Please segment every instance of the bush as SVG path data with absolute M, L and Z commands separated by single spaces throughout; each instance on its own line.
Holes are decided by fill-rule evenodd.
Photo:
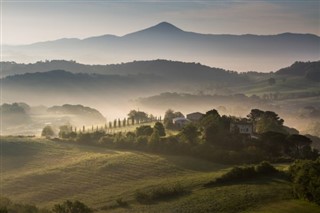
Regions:
M 4 197 L 0 197 L 0 213 L 48 213 L 51 211 L 44 209 L 38 209 L 37 207 L 33 205 L 17 203 L 13 203 L 10 199 Z
M 52 127 L 48 125 L 44 127 L 41 134 L 42 137 L 50 138 L 55 136 L 55 133 Z
M 75 201 L 73 202 L 68 200 L 61 204 L 57 204 L 53 207 L 52 211 L 56 213 L 89 213 L 93 212 L 90 208 L 83 203 L 79 201 Z
M 116 200 L 117 205 L 120 207 L 127 207 L 129 205 L 128 202 L 122 200 L 122 198 L 120 198 Z
M 254 167 L 254 166 L 233 167 L 230 171 L 217 178 L 216 180 L 207 183 L 203 185 L 207 187 L 218 183 L 225 183 L 239 181 L 250 179 L 257 177 L 261 175 L 269 175 L 274 174 L 278 172 L 269 162 L 265 161 Z
M 317 158 L 319 159 L 314 161 L 308 160 L 300 160 L 291 165 L 289 169 L 293 184 L 293 192 L 295 197 L 309 200 L 314 202 L 320 205 L 320 158 Z
M 147 191 L 137 191 L 135 194 L 135 199 L 140 203 L 141 203 L 145 204 L 154 202 L 160 200 L 169 199 L 174 197 L 179 196 L 186 193 L 187 191 L 179 184 L 177 183 L 172 185 L 166 186 L 159 186 Z
M 269 162 L 265 161 L 261 162 L 259 165 L 258 164 L 255 168 L 256 173 L 266 175 L 273 174 L 278 172 L 278 170 L 273 167 Z
M 250 166 L 246 166 L 244 167 L 234 167 L 228 172 L 221 176 L 221 177 L 216 179 L 216 182 L 219 183 L 223 183 L 231 181 L 235 181 L 248 179 L 253 177 L 257 175 L 256 174 L 254 167 Z
M 113 137 L 111 135 L 107 135 L 102 137 L 101 137 L 98 142 L 99 144 L 103 145 L 112 146 L 113 144 Z

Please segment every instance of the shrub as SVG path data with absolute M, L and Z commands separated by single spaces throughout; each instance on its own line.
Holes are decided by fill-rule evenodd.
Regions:
M 99 144 L 103 145 L 112 146 L 113 144 L 113 137 L 111 135 L 107 135 L 102 137 L 101 137 L 98 142 Z
M 320 158 L 317 158 L 319 159 L 314 161 L 308 160 L 300 160 L 291 165 L 289 169 L 293 184 L 293 192 L 295 197 L 309 200 L 314 202 L 320 205 Z
M 273 174 L 278 172 L 278 170 L 273 167 L 269 162 L 265 161 L 262 162 L 258 165 L 255 167 L 256 173 L 261 174 L 267 175 L 269 174 Z
M 223 175 L 219 178 L 216 179 L 216 182 L 219 183 L 223 183 L 231 181 L 235 181 L 247 179 L 256 176 L 256 173 L 254 167 L 250 166 L 247 166 L 243 167 L 234 167 L 228 172 Z
M 265 161 L 255 167 L 253 166 L 234 167 L 228 172 L 217 178 L 216 180 L 207 183 L 203 185 L 207 187 L 218 183 L 223 183 L 232 182 L 250 179 L 262 175 L 267 175 L 274 174 L 278 172 L 271 164 Z
M 117 205 L 120 207 L 127 207 L 129 205 L 128 202 L 122 200 L 124 199 L 120 198 L 116 200 Z
M 57 204 L 53 207 L 52 211 L 56 213 L 89 213 L 93 212 L 90 208 L 83 203 L 79 201 L 75 201 L 73 202 L 68 200 L 61 204 Z
M 175 184 L 167 186 L 159 186 L 146 191 L 137 191 L 135 194 L 135 198 L 139 203 L 143 203 L 145 204 L 150 203 L 161 200 L 168 199 L 185 194 L 187 191 L 178 183 Z

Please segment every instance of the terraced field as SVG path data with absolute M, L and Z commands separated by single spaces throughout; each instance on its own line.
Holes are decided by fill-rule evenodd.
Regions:
M 223 165 L 196 159 L 191 157 L 159 155 L 130 151 L 108 150 L 104 148 L 54 142 L 41 139 L 15 138 L 1 138 L 2 154 L 2 195 L 11 198 L 14 202 L 33 203 L 40 207 L 46 207 L 50 209 L 53 205 L 69 199 L 82 201 L 99 212 L 235 212 L 259 210 L 261 212 L 267 212 L 269 204 L 272 209 L 277 202 L 287 202 L 289 209 L 303 206 L 302 210 L 320 210 L 317 206 L 306 202 L 302 204 L 292 199 L 290 183 L 281 179 L 267 178 L 241 183 L 209 188 L 204 188 L 202 185 L 228 170 L 230 166 Z M 134 195 L 137 190 L 145 190 L 160 186 L 169 185 L 179 183 L 183 188 L 187 189 L 188 193 L 175 198 L 146 205 L 138 203 L 135 199 Z M 107 208 L 114 205 L 119 198 L 129 203 L 128 207 Z

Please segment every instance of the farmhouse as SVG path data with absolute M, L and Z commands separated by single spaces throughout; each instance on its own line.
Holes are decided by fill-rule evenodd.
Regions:
M 190 124 L 190 120 L 183 117 L 176 117 L 178 118 L 174 118 L 172 121 L 175 126 L 179 128 L 181 128 L 188 124 L 189 122 Z
M 188 120 L 193 121 L 191 122 L 196 122 L 200 120 L 203 116 L 205 114 L 203 114 L 199 112 L 195 112 L 193 113 L 187 114 L 187 116 L 186 116 Z
M 230 126 L 230 132 L 235 133 L 245 134 L 252 135 L 253 133 L 253 124 L 248 122 L 234 122 L 236 123 L 231 123 Z

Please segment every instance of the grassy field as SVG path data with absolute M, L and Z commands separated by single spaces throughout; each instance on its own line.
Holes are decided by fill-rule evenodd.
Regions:
M 320 212 L 320 208 L 308 202 L 298 201 L 292 199 L 290 183 L 284 180 L 275 178 L 261 178 L 243 183 L 224 185 L 208 188 L 204 188 L 202 185 L 227 171 L 231 167 L 184 156 L 177 156 L 159 155 L 130 151 L 108 150 L 103 148 L 80 145 L 59 143 L 40 139 L 14 138 L 1 138 L 2 154 L 2 195 L 11 198 L 14 202 L 33 203 L 40 207 L 51 208 L 54 204 L 59 203 L 67 199 L 82 201 L 99 212 L 243 212 L 291 212 Z M 160 200 L 148 205 L 138 203 L 134 196 L 137 190 L 141 191 L 148 190 L 161 186 L 169 186 L 178 183 L 188 192 L 172 199 Z M 129 204 L 126 208 L 116 206 L 116 200 L 121 199 Z M 279 165 L 281 169 L 287 165 Z
M 268 81 L 264 80 L 258 81 L 252 84 L 247 85 L 235 88 L 235 91 L 240 91 L 248 95 L 254 95 L 252 94 L 259 95 L 271 93 L 291 94 L 305 92 L 320 92 L 320 86 L 319 82 L 315 82 L 308 80 L 304 78 L 292 76 L 274 76 L 272 77 L 276 79 L 276 83 L 273 85 L 269 85 Z

